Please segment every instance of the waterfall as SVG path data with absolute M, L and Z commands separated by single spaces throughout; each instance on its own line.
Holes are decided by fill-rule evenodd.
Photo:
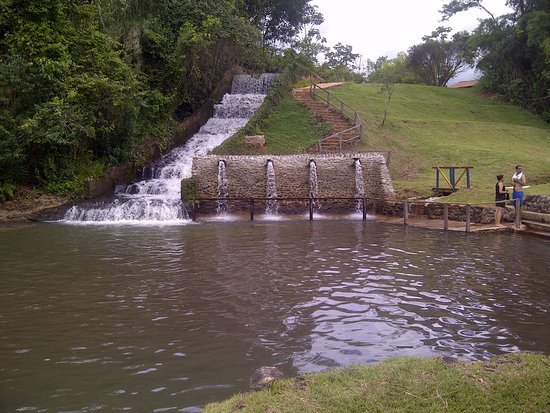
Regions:
M 249 75 L 238 75 L 233 78 L 232 89 L 235 94 L 253 93 L 254 94 L 267 94 L 277 77 L 277 74 L 269 73 L 265 73 L 259 76 Z
M 245 125 L 264 100 L 268 90 L 276 78 L 277 74 L 264 74 L 260 76 L 236 75 L 233 80 L 231 94 L 224 95 L 221 102 L 214 106 L 214 115 L 182 146 L 175 148 L 152 165 L 143 168 L 141 181 L 125 185 L 117 185 L 112 199 L 108 201 L 96 202 L 74 206 L 67 211 L 64 217 L 64 221 L 79 222 L 127 223 L 135 223 L 152 221 L 175 222 L 184 222 L 189 219 L 187 211 L 180 198 L 181 180 L 190 177 L 193 157 L 207 154 L 211 150 L 218 146 Z
M 365 196 L 364 181 L 361 163 L 359 159 L 355 159 L 354 164 L 355 162 L 355 184 L 356 190 L 355 197 L 362 198 L 357 200 L 356 209 L 357 212 L 362 212 L 362 199 Z
M 276 185 L 275 172 L 273 163 L 270 159 L 267 162 L 267 179 L 266 198 L 276 198 L 277 196 Z M 278 201 L 275 199 L 271 200 L 267 200 L 266 205 L 266 214 L 271 215 L 276 215 L 278 212 Z
M 309 198 L 318 198 L 318 186 L 317 173 L 316 162 L 312 159 L 309 164 L 310 171 L 309 178 Z M 314 212 L 318 212 L 321 206 L 318 199 L 313 199 L 313 208 Z
M 218 163 L 218 175 L 217 198 L 218 198 L 217 205 L 217 213 L 226 213 L 228 210 L 228 201 L 224 199 L 219 198 L 228 198 L 228 183 L 226 171 L 226 164 L 224 160 L 220 160 Z

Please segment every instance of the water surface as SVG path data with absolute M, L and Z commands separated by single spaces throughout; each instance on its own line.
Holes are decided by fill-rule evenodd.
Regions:
M 153 411 L 157 412 L 196 411 L 200 406 L 248 389 L 248 378 L 261 365 L 276 365 L 289 376 L 357 363 L 370 363 L 398 355 L 447 355 L 475 361 L 503 353 L 530 350 L 550 353 L 550 280 L 550 243 L 544 239 L 508 234 L 474 234 L 435 232 L 380 223 L 345 221 L 216 222 L 171 226 L 75 226 L 56 224 L 0 227 L 0 411 Z

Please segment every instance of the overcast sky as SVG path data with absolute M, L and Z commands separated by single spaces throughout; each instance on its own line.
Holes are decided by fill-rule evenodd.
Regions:
M 452 17 L 449 21 L 441 22 L 441 15 L 438 11 L 449 0 L 312 0 L 311 4 L 318 6 L 318 10 L 323 14 L 325 21 L 320 27 L 321 33 L 327 40 L 327 45 L 331 47 L 338 43 L 348 44 L 353 47 L 353 52 L 362 55 L 364 60 L 368 59 L 375 60 L 381 56 L 395 57 L 400 51 L 406 52 L 410 46 L 421 43 L 424 35 L 429 34 L 439 26 L 451 27 L 455 31 L 466 30 L 470 31 L 478 26 L 478 19 L 490 17 L 482 10 L 474 9 L 460 13 Z M 512 10 L 505 6 L 505 0 L 484 0 L 483 5 L 496 16 L 508 13 Z

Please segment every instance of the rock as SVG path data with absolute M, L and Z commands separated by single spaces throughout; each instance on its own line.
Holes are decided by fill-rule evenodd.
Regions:
M 243 139 L 244 147 L 248 149 L 262 148 L 266 144 L 264 135 L 254 135 L 250 136 L 244 136 Z
M 250 388 L 255 391 L 258 391 L 266 388 L 270 388 L 275 381 L 280 380 L 284 378 L 284 374 L 280 370 L 275 367 L 269 366 L 262 366 L 255 371 L 251 377 L 249 383 Z

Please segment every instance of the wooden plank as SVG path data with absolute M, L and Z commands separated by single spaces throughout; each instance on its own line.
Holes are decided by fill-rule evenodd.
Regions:
M 454 188 L 450 181 L 449 180 L 443 172 L 444 171 L 441 171 L 440 167 L 437 167 L 437 168 L 441 175 L 447 183 L 448 183 L 449 187 Z

